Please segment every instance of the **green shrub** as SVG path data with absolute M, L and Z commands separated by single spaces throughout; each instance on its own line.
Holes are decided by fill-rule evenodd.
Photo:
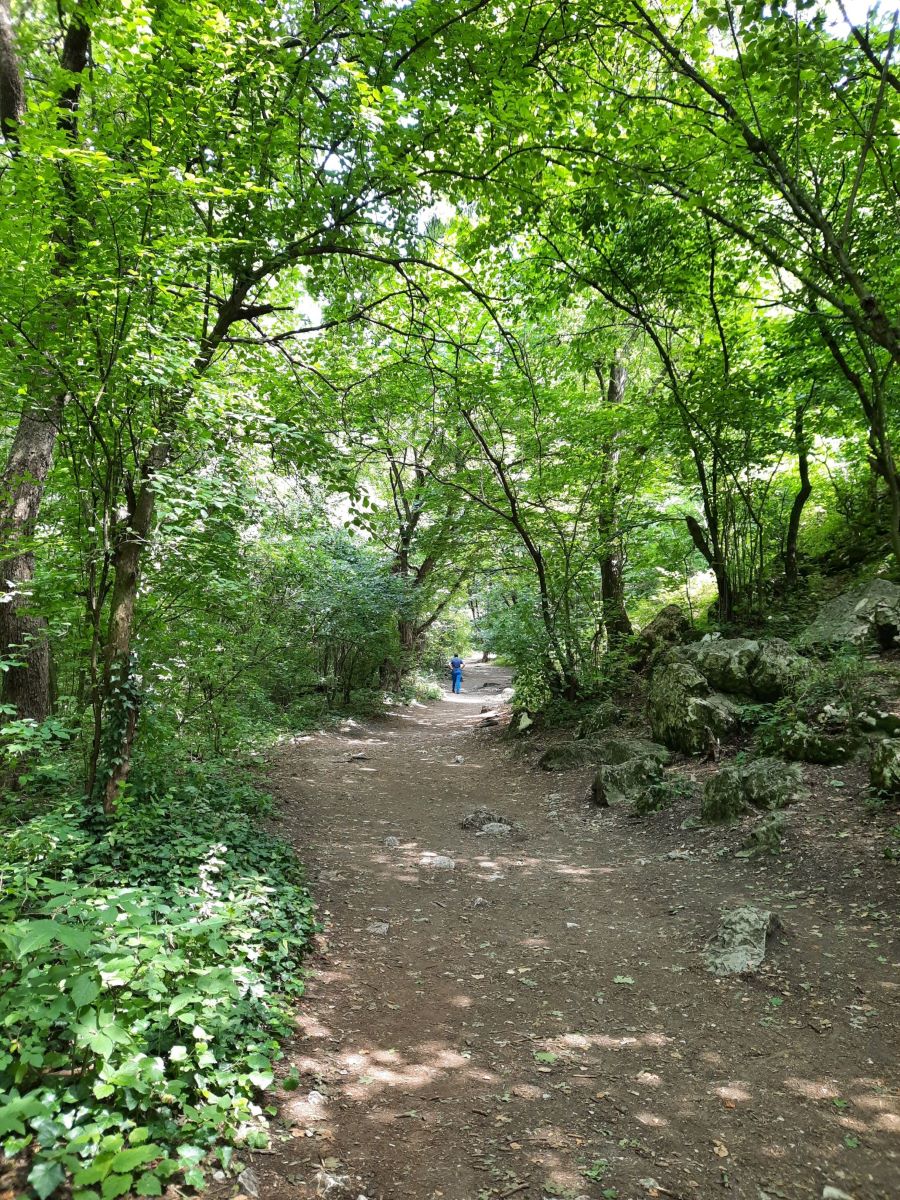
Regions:
M 110 1200 L 122 1194 L 160 1195 L 166 1180 L 178 1175 L 187 1186 L 203 1186 L 202 1162 L 213 1142 L 265 1144 L 265 1114 L 254 1097 L 272 1081 L 279 1036 L 288 1033 L 288 1001 L 302 993 L 300 961 L 314 926 L 312 905 L 291 847 L 256 828 L 259 796 L 245 786 L 200 779 L 152 800 L 127 799 L 114 822 L 65 807 L 31 820 L 9 836 L 0 854 L 0 1146 L 9 1157 L 27 1150 L 32 1162 L 29 1181 L 42 1200 L 69 1178 L 77 1200 Z M 227 1145 L 219 1157 L 227 1166 L 231 1151 Z

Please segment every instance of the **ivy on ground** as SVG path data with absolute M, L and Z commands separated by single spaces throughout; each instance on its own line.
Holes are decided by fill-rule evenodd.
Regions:
M 265 1114 L 256 1097 L 272 1082 L 279 1037 L 289 1032 L 289 1003 L 303 992 L 301 960 L 315 926 L 312 902 L 292 848 L 257 828 L 261 799 L 249 788 L 204 780 L 155 798 L 126 801 L 113 823 L 65 807 L 34 817 L 6 839 L 0 859 L 0 1147 L 7 1156 L 28 1155 L 28 1181 L 42 1200 L 69 1180 L 76 1200 L 110 1200 L 123 1194 L 159 1195 L 170 1178 L 195 1188 L 204 1185 L 204 1161 L 215 1144 L 222 1165 L 230 1164 L 235 1142 L 260 1147 L 267 1141 Z

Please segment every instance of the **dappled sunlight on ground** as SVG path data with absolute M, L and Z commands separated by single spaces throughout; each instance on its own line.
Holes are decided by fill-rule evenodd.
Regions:
M 600 819 L 584 805 L 582 784 L 534 770 L 528 748 L 479 729 L 481 707 L 495 698 L 477 684 L 500 673 L 472 667 L 462 696 L 395 711 L 388 722 L 357 723 L 297 746 L 285 768 L 298 845 L 309 860 L 324 923 L 325 958 L 315 963 L 286 1064 L 300 1071 L 300 1088 L 281 1097 L 287 1141 L 283 1177 L 312 1179 L 325 1159 L 352 1171 L 351 1200 L 541 1200 L 544 1196 L 598 1197 L 613 1187 L 622 1200 L 653 1195 L 641 1181 L 658 1180 L 660 1197 L 758 1199 L 758 1194 L 817 1200 L 828 1181 L 858 1200 L 894 1200 L 900 1193 L 896 1056 L 888 1050 L 889 1014 L 898 989 L 886 966 L 878 981 L 878 1015 L 839 972 L 849 942 L 835 943 L 835 930 L 848 915 L 822 903 L 828 888 L 799 899 L 784 896 L 761 868 L 731 861 L 677 861 L 647 842 L 646 827 Z M 788 926 L 758 978 L 716 981 L 705 971 L 700 953 L 724 905 L 763 893 L 773 906 L 791 910 Z M 504 815 L 522 827 L 504 839 L 459 829 L 459 820 L 479 806 Z M 549 817 L 546 801 L 550 792 L 566 792 L 567 818 Z M 305 1200 L 316 1192 L 286 1191 L 260 1200 Z M 452 870 L 436 866 L 437 854 L 454 860 Z

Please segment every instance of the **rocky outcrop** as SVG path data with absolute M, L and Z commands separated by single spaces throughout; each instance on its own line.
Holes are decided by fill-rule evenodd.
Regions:
M 800 671 L 805 668 L 805 661 L 788 644 L 780 639 L 761 640 L 741 638 L 704 638 L 703 640 L 681 649 L 679 654 L 697 668 L 711 686 L 726 693 L 742 695 L 762 701 L 774 701 L 790 693 Z
M 693 633 L 691 623 L 682 609 L 677 604 L 670 604 L 661 609 L 647 625 L 643 627 L 635 640 L 635 649 L 639 664 L 644 665 L 656 654 L 669 647 L 689 641 Z
M 708 781 L 704 789 L 700 815 L 704 821 L 717 822 L 732 820 L 752 808 L 767 810 L 781 809 L 804 797 L 802 768 L 797 764 L 789 764 L 779 759 L 760 758 L 749 762 L 734 762 L 726 765 Z
M 740 725 L 740 710 L 724 696 L 713 691 L 704 675 L 691 663 L 680 657 L 682 650 L 671 652 L 653 672 L 648 693 L 648 713 L 654 739 L 673 749 L 692 754 L 708 750 L 723 737 L 735 731 Z
M 900 795 L 900 738 L 890 738 L 882 741 L 876 746 L 870 766 L 870 781 L 873 788 L 892 796 Z
M 811 650 L 825 651 L 841 644 L 860 647 L 873 646 L 884 649 L 900 646 L 900 586 L 883 579 L 873 579 L 869 583 L 850 590 L 823 605 L 814 621 L 801 636 L 800 645 Z

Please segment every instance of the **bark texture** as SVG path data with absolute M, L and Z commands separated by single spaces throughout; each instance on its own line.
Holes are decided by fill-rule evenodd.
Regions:
M 19 717 L 43 721 L 50 713 L 50 663 L 46 621 L 29 611 L 29 603 L 34 573 L 33 541 L 46 480 L 51 466 L 62 397 L 57 397 L 48 411 L 32 410 L 23 412 L 2 478 L 2 496 L 0 500 L 0 542 L 3 557 L 0 563 L 0 651 L 21 665 L 3 672 L 2 702 L 14 707 Z

